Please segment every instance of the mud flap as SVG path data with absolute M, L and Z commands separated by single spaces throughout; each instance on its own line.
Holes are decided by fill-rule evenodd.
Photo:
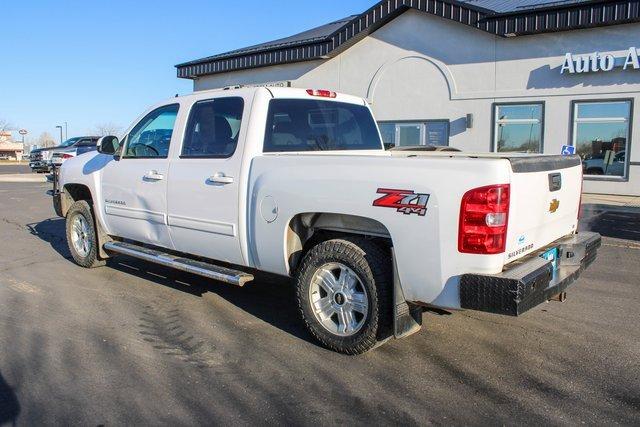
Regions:
M 422 307 L 411 304 L 406 301 L 404 295 L 399 278 L 397 267 L 395 260 L 395 253 L 392 248 L 393 270 L 394 292 L 394 337 L 398 339 L 409 336 L 419 331 L 422 325 L 422 315 L 423 311 Z
M 63 210 L 62 205 L 62 195 L 59 188 L 59 169 L 56 165 L 52 165 L 52 181 L 53 185 L 52 190 L 47 191 L 47 195 L 48 194 L 52 196 L 53 207 L 55 212 L 58 217 L 64 218 Z

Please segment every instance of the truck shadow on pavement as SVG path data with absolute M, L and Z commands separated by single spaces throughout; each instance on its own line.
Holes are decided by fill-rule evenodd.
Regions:
M 606 210 L 593 208 L 589 205 L 585 205 L 583 219 L 581 220 L 580 229 L 586 231 L 591 231 L 599 233 L 604 237 L 608 237 L 627 240 L 640 241 L 640 210 L 634 212 L 623 210 Z
M 13 389 L 5 381 L 1 373 L 0 374 L 0 425 L 15 425 L 21 408 Z
M 257 279 L 241 288 L 139 260 L 122 256 L 108 260 L 107 267 L 148 281 L 198 297 L 210 292 L 222 298 L 250 314 L 300 339 L 315 343 L 299 319 L 295 297 L 295 289 L 291 279 L 259 272 L 255 273 Z M 52 218 L 27 226 L 31 234 L 50 244 L 53 249 L 66 259 L 72 259 L 65 237 L 65 220 L 61 218 Z
M 107 267 L 135 277 L 198 297 L 202 297 L 208 293 L 214 294 L 251 315 L 297 338 L 317 345 L 304 327 L 298 313 L 293 280 L 288 278 L 260 272 L 254 272 L 255 280 L 241 288 L 235 286 L 172 269 L 133 258 L 118 256 L 107 261 Z
M 50 218 L 37 223 L 27 224 L 27 227 L 31 234 L 50 244 L 54 250 L 66 259 L 72 259 L 66 240 L 65 220 L 61 218 Z

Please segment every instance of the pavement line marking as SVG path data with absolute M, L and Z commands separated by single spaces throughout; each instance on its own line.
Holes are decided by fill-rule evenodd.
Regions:
M 27 174 L 4 174 L 0 176 L 0 182 L 25 183 L 29 182 L 34 183 L 34 182 L 41 183 L 47 182 L 46 177 L 42 176 Z
M 40 289 L 25 281 L 21 281 L 11 278 L 5 278 L 6 282 L 8 282 L 8 286 L 12 289 L 19 292 L 34 294 L 38 294 L 42 292 Z
M 622 248 L 631 249 L 635 249 L 640 250 L 640 245 L 636 245 L 632 244 L 627 245 L 619 244 L 604 243 L 601 245 L 605 246 Z

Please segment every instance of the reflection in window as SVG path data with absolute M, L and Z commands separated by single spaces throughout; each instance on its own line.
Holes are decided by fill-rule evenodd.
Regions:
M 573 142 L 577 152 L 583 160 L 583 167 L 585 175 L 596 175 L 625 176 L 627 165 L 627 143 L 630 132 L 630 121 L 631 101 L 616 101 L 614 102 L 579 102 L 575 104 L 574 113 L 574 138 Z
M 404 124 L 402 125 L 398 125 L 397 130 L 397 145 L 402 147 L 423 145 L 421 136 L 422 124 Z
M 380 132 L 386 149 L 397 147 L 424 146 L 428 145 L 435 146 L 449 146 L 449 120 L 431 120 L 423 122 L 403 122 L 395 123 L 385 122 L 379 123 Z
M 385 149 L 389 149 L 396 146 L 395 140 L 396 126 L 394 123 L 379 123 L 379 128 L 382 138 Z
M 543 118 L 543 105 L 539 103 L 535 104 L 499 105 L 495 105 L 495 149 L 499 152 L 517 152 L 538 153 L 542 152 Z
M 139 122 L 132 130 L 127 137 L 126 153 L 125 158 L 166 158 L 168 155 L 169 147 L 179 106 L 175 104 L 161 107 L 150 113 Z

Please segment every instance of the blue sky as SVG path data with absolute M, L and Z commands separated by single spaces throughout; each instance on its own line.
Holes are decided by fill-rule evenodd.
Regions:
M 58 136 L 55 126 L 67 120 L 69 128 L 69 137 L 89 133 L 99 123 L 111 122 L 125 128 L 151 104 L 172 96 L 192 92 L 191 81 L 176 78 L 174 64 L 290 35 L 365 10 L 374 4 L 374 0 L 328 0 L 316 1 L 270 0 L 221 1 L 187 0 L 176 1 L 128 0 L 90 1 L 2 0 L 0 88 L 0 119 L 29 130 L 29 137 L 36 138 L 45 131 Z

